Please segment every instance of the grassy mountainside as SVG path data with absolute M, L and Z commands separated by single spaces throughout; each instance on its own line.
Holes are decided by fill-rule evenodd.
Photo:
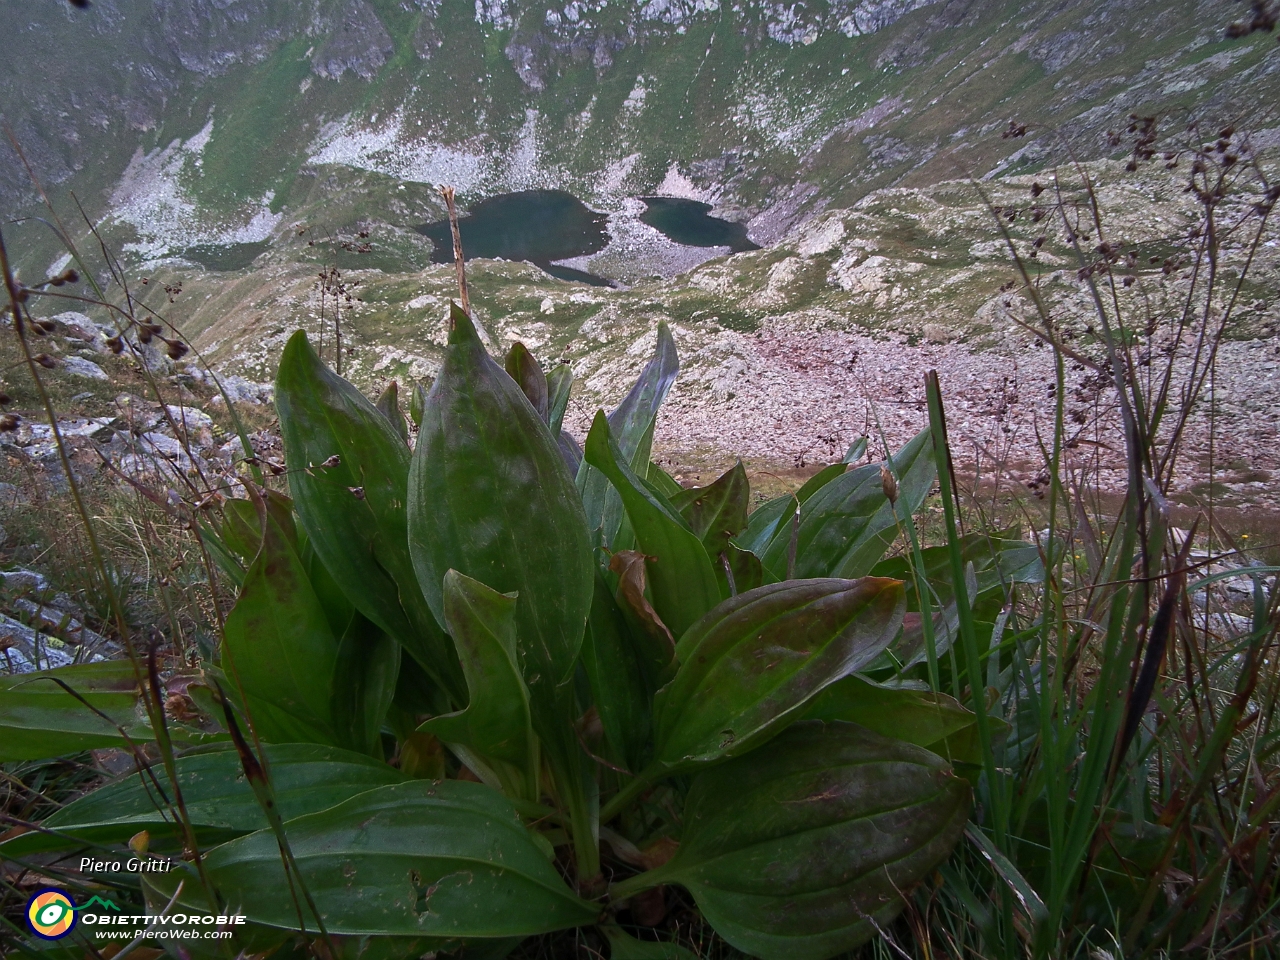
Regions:
M 5 114 L 31 163 L 66 212 L 72 190 L 135 277 L 130 295 L 172 320 L 217 364 L 259 380 L 269 379 L 286 336 L 300 325 L 332 339 L 334 277 L 319 272 L 339 269 L 347 370 L 363 387 L 433 376 L 442 352 L 440 317 L 454 286 L 452 268 L 430 264 L 431 242 L 413 228 L 444 215 L 435 184 L 456 184 L 463 206 L 497 192 L 535 187 L 567 188 L 610 216 L 611 247 L 580 266 L 622 282 L 617 291 L 561 282 L 528 265 L 476 260 L 470 269 L 478 315 L 496 346 L 521 338 L 542 357 L 573 362 L 587 411 L 630 378 L 658 319 L 672 320 L 691 371 L 659 441 L 673 457 L 700 462 L 731 446 L 778 470 L 812 461 L 883 418 L 893 440 L 917 428 L 918 370 L 925 363 L 952 365 L 961 384 L 996 374 L 1015 384 L 1047 376 L 1023 327 L 1029 303 L 1002 290 L 1016 274 L 986 201 L 969 177 L 983 185 L 1022 254 L 1034 260 L 1046 296 L 1085 344 L 1098 343 L 1063 225 L 1038 222 L 1030 189 L 1056 165 L 1085 160 L 1118 239 L 1136 251 L 1134 303 L 1168 306 L 1187 291 L 1186 269 L 1165 270 L 1198 215 L 1181 167 L 1156 161 L 1124 169 L 1142 129 L 1128 118 L 1157 114 L 1160 147 L 1174 149 L 1237 123 L 1237 144 L 1269 165 L 1280 136 L 1275 110 L 1280 48 L 1265 30 L 1231 40 L 1225 28 L 1240 9 L 1216 3 L 1062 4 L 943 0 L 921 3 L 548 5 L 374 0 L 239 1 L 215 8 L 185 0 L 103 0 L 84 14 L 59 5 L 0 4 L 4 22 L 22 28 L 24 59 L 0 71 Z M 1242 478 L 1277 467 L 1263 451 L 1273 448 L 1277 265 L 1268 233 L 1228 329 Z M 634 197 L 652 192 L 710 200 L 718 214 L 745 221 L 763 249 L 728 257 L 671 243 L 638 221 Z M 67 263 L 46 227 L 33 220 L 5 230 L 28 275 Z M 1035 421 L 1049 410 L 1021 389 L 1024 421 L 1011 455 L 1035 461 Z M 14 210 L 31 206 L 20 164 L 2 165 L 4 200 Z M 74 304 L 42 302 L 49 315 Z
M 507 190 L 556 185 L 610 210 L 626 196 L 654 192 L 704 197 L 734 219 L 749 219 L 755 240 L 772 243 L 801 219 L 829 206 L 849 206 L 874 188 L 924 185 L 962 175 L 1031 171 L 1072 151 L 1086 159 L 1122 151 L 1108 137 L 1131 111 L 1193 115 L 1218 124 L 1246 113 L 1274 139 L 1276 118 L 1258 114 L 1279 90 L 1277 45 L 1266 32 L 1228 41 L 1223 29 L 1238 10 L 1220 3 L 1003 3 L 992 0 L 892 0 L 795 4 L 687 2 L 531 4 L 440 0 L 246 0 L 213 6 L 186 0 L 105 0 L 84 11 L 4 0 L 0 20 L 21 43 L 0 73 L 0 105 L 37 174 L 47 185 L 70 189 L 144 259 L 175 254 L 193 244 L 276 239 L 327 166 L 357 168 L 413 183 L 453 182 L 466 201 Z M 34 196 L 25 172 L 5 143 L 0 175 L 0 204 L 11 213 L 27 208 Z M 365 216 L 378 216 L 377 187 L 354 203 Z M 1028 126 L 1022 137 L 994 137 L 1012 121 Z M 387 210 L 388 221 L 406 226 L 407 218 Z M 40 257 L 53 248 L 33 236 Z

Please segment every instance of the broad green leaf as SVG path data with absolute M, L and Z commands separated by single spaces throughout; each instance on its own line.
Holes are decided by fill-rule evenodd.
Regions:
M 845 723 L 799 723 L 757 751 L 701 773 L 694 780 L 686 801 L 681 845 L 673 860 L 650 875 L 653 880 L 676 882 L 690 890 L 704 917 L 733 947 L 764 960 L 823 960 L 861 945 L 901 912 L 904 895 L 945 860 L 964 830 L 970 803 L 969 784 L 948 772 L 945 762 L 927 750 Z
M 633 771 L 639 771 L 648 758 L 646 754 L 650 746 L 652 694 L 646 685 L 644 673 L 632 634 L 602 575 L 597 573 L 592 607 L 581 657 L 604 732 L 615 762 Z
M 794 576 L 800 578 L 837 576 L 856 577 L 867 574 L 893 541 L 898 529 L 894 509 L 882 489 L 880 465 L 874 464 L 851 470 L 825 484 L 801 505 Z M 925 499 L 936 475 L 928 429 L 917 435 L 893 457 L 892 466 L 899 479 L 899 509 L 914 515 Z M 786 569 L 791 540 L 789 527 L 782 525 L 759 555 L 766 569 L 780 576 Z
M 465 685 L 452 646 L 418 589 L 409 550 L 406 508 L 410 452 L 398 431 L 355 387 L 325 367 L 300 330 L 286 344 L 277 376 L 276 398 L 295 507 L 315 551 L 347 598 L 361 613 L 399 641 L 457 704 L 466 701 Z
M 640 940 L 629 935 L 620 927 L 613 924 L 601 924 L 598 929 L 608 938 L 610 946 L 609 960 L 698 960 L 693 952 L 675 942 Z
M 594 923 L 601 909 L 574 896 L 533 839 L 506 798 L 479 783 L 415 781 L 377 788 L 326 810 L 289 820 L 286 829 L 301 879 L 331 934 L 487 938 L 533 935 Z M 264 830 L 223 844 L 207 854 L 205 866 L 211 881 L 226 900 L 228 910 L 239 909 L 253 922 L 286 929 L 298 929 L 297 911 L 274 834 Z M 180 877 L 177 871 L 156 877 L 156 886 L 172 891 Z M 195 902 L 184 892 L 178 903 Z
M 499 592 L 517 594 L 515 617 L 520 668 L 530 693 L 533 724 L 555 773 L 561 796 L 573 810 L 577 829 L 586 830 L 589 804 L 583 793 L 583 756 L 572 725 L 577 716 L 573 679 L 592 597 L 595 568 L 581 502 L 550 431 L 513 380 L 488 356 L 469 317 L 454 305 L 448 351 L 427 401 L 409 478 L 410 547 L 421 589 L 439 620 L 444 618 L 443 578 L 451 568 Z
M 831 481 L 847 472 L 850 464 L 842 461 L 828 466 L 819 471 L 802 485 L 795 495 L 799 502 L 803 503 L 821 488 Z
M 783 531 L 789 531 L 792 518 L 800 502 L 794 495 L 785 495 L 764 503 L 749 515 L 747 529 L 735 538 L 735 543 L 741 548 L 761 556 L 769 543 Z
M 223 543 L 235 554 L 248 563 L 256 554 L 261 542 L 261 529 L 257 507 L 251 500 L 237 498 L 228 500 L 222 505 L 223 521 L 218 529 Z
M 581 449 L 576 440 L 566 431 L 562 429 L 558 437 L 557 445 L 563 461 L 571 476 L 576 476 L 582 465 L 583 460 Z
M 414 384 L 410 396 L 409 407 L 410 417 L 416 427 L 421 425 L 423 410 L 424 411 L 427 392 L 421 382 Z
M 550 418 L 549 397 L 549 387 L 547 378 L 540 364 L 522 343 L 516 342 L 511 348 L 506 359 L 505 367 L 506 371 L 519 387 L 540 417 L 548 423 Z
M 118 728 L 141 741 L 151 739 L 149 726 L 141 720 L 138 709 L 140 694 L 132 664 L 126 661 L 105 661 L 23 674 L 0 676 L 0 761 L 45 759 L 96 748 L 124 746 L 125 741 Z M 59 680 L 89 703 L 88 707 L 61 686 Z
M 726 550 L 730 540 L 747 527 L 747 509 L 749 501 L 749 484 L 743 464 L 739 460 L 736 465 L 707 487 L 683 489 L 669 501 L 681 514 L 695 534 L 700 538 L 709 557 L 713 560 Z
M 928 650 L 922 615 L 914 610 L 906 615 L 902 633 L 890 650 L 893 659 L 886 661 L 898 663 L 900 673 L 928 660 Z M 932 628 L 934 639 L 934 656 L 941 656 L 949 650 L 958 638 L 960 622 L 959 606 L 953 593 L 946 599 L 935 598 L 932 616 Z M 965 567 L 967 592 L 971 603 L 977 598 L 977 583 L 972 564 Z M 916 599 L 914 589 L 908 589 L 912 599 Z
M 414 457 L 409 486 L 410 545 L 421 588 L 438 619 L 444 619 L 443 578 L 451 568 L 502 593 L 518 593 L 515 616 L 524 676 L 533 694 L 556 687 L 571 678 L 591 601 L 594 568 L 582 506 L 548 429 L 511 378 L 489 358 L 469 318 L 455 307 L 450 342 L 444 365 L 429 396 Z
M 357 612 L 312 547 L 309 539 L 304 536 L 299 544 L 299 555 L 305 568 L 313 589 L 324 610 L 334 637 L 344 637 L 354 617 L 358 616 L 367 622 L 367 618 Z
M 655 352 L 629 393 L 607 419 L 610 432 L 618 449 L 618 458 L 636 472 L 647 472 L 657 412 L 665 399 L 678 373 L 679 363 L 674 340 L 666 323 L 660 322 L 657 328 Z M 599 469 L 587 462 L 577 473 L 577 484 L 591 531 L 599 531 L 603 545 L 611 549 L 624 549 L 628 544 L 615 545 L 615 539 L 622 524 L 623 510 L 619 495 Z
M 685 489 L 669 474 L 654 462 L 650 461 L 645 476 L 650 486 L 670 500 L 680 495 Z
M 675 640 L 670 630 L 651 604 L 647 590 L 647 556 L 637 551 L 619 551 L 609 558 L 609 570 L 617 579 L 615 598 L 624 620 L 628 625 L 628 634 L 649 690 L 655 690 L 670 680 L 675 670 Z
M 924 747 L 952 762 L 981 763 L 980 746 L 976 737 L 976 716 L 952 697 L 938 693 L 880 686 L 859 676 L 848 676 L 827 688 L 812 701 L 805 714 L 806 719 L 815 720 L 852 722 L 878 733 Z
M 197 520 L 199 534 L 206 546 L 212 560 L 227 577 L 233 588 L 238 590 L 243 581 L 245 570 L 243 563 L 235 551 L 230 548 L 224 538 L 221 527 L 216 527 L 201 518 Z
M 764 571 L 760 560 L 754 553 L 729 543 L 716 568 L 717 579 L 721 581 L 723 586 L 723 593 L 727 596 L 746 592 L 764 584 Z
M 515 618 L 517 596 L 502 594 L 452 569 L 445 574 L 443 586 L 445 624 L 457 647 L 470 692 L 470 703 L 463 711 L 433 718 L 418 727 L 446 742 L 465 745 L 488 761 L 513 796 L 536 800 L 538 792 L 536 744 L 531 725 L 529 694 L 518 665 Z
M 559 364 L 547 376 L 548 404 L 548 419 L 550 431 L 553 437 L 559 437 L 563 428 L 563 422 L 570 396 L 573 379 L 572 369 L 567 364 Z
M 228 499 L 222 506 L 223 519 L 219 532 L 225 546 L 248 564 L 257 555 L 263 534 L 258 502 L 252 499 Z M 288 540 L 296 545 L 298 537 L 293 518 L 293 505 L 290 499 L 277 491 L 264 490 L 260 492 L 268 514 L 277 522 Z
M 864 435 L 854 440 L 847 449 L 842 461 L 844 464 L 853 464 L 865 456 L 868 444 L 868 437 Z
M 967 581 L 967 593 L 975 618 L 982 622 L 992 622 L 1006 602 L 1008 590 L 1017 583 L 1037 583 L 1043 581 L 1044 569 L 1039 550 L 1034 544 L 977 533 L 961 537 L 959 543 Z M 959 617 L 952 580 L 949 547 L 928 547 L 921 551 L 922 566 L 934 617 L 935 651 L 941 655 L 958 635 Z M 876 575 L 897 577 L 906 580 L 908 610 L 918 612 L 920 605 L 916 584 L 918 571 L 913 557 L 905 556 L 880 561 L 872 571 Z M 892 650 L 906 669 L 924 661 L 927 655 L 919 617 L 910 615 L 902 637 Z
M 673 770 L 748 752 L 800 717 L 805 705 L 823 689 L 874 659 L 891 641 L 901 622 L 904 606 L 901 582 L 878 578 L 838 579 L 791 581 L 761 587 L 725 601 L 694 625 L 677 643 L 679 666 L 675 679 L 658 693 L 654 703 L 655 764 Z
M 260 550 L 247 572 L 238 599 L 225 622 L 222 664 L 227 673 L 235 679 L 237 691 L 243 688 L 258 736 L 268 742 L 304 742 L 335 743 L 331 699 L 339 645 L 299 557 L 278 523 L 268 516 Z
M 637 477 L 621 458 L 611 439 L 611 430 L 603 414 L 598 412 L 586 442 L 585 458 L 607 478 L 620 495 L 640 549 L 652 559 L 648 564 L 648 575 L 654 607 L 676 639 L 720 600 L 720 591 L 709 558 L 698 537 L 668 501 Z
M 960 537 L 962 563 L 973 566 L 976 577 L 974 597 L 981 597 L 993 592 L 1004 593 L 1005 589 L 1017 583 L 1038 583 L 1043 580 L 1044 569 L 1039 548 L 1033 543 L 975 533 Z M 943 546 L 924 548 L 921 553 L 924 576 L 932 589 L 931 598 L 934 606 L 955 596 L 951 576 L 949 547 Z M 894 577 L 913 582 L 918 572 L 913 558 L 909 555 L 882 560 L 873 569 L 873 575 Z M 913 587 L 909 592 L 909 609 L 918 609 L 918 602 Z
M 336 736 L 346 748 L 382 758 L 381 729 L 396 690 L 402 649 L 398 643 L 357 612 L 352 616 L 339 644 L 331 700 L 331 713 Z
M 71 802 L 43 821 L 43 827 L 58 833 L 26 833 L 0 846 L 5 856 L 23 856 L 34 852 L 68 849 L 89 844 L 122 844 L 139 831 L 148 830 L 154 846 L 164 841 L 181 842 L 181 832 L 172 811 L 149 778 L 133 773 L 114 780 Z M 334 747 L 311 744 L 268 744 L 263 747 L 281 815 L 288 819 L 328 808 L 375 787 L 405 781 L 404 775 L 383 763 Z M 176 759 L 177 778 L 188 814 L 200 840 L 209 844 L 267 828 L 267 821 L 243 773 L 236 751 L 222 745 L 193 752 Z M 159 764 L 152 770 L 171 801 L 172 788 Z
M 227 960 L 228 955 L 235 958 L 262 957 L 297 958 L 292 950 L 280 948 L 291 938 L 289 931 L 249 922 L 227 924 L 231 937 L 208 941 L 201 938 L 157 941 L 167 947 L 166 954 L 174 960 Z M 177 863 L 172 870 L 181 872 L 178 879 L 186 879 L 181 907 L 194 916 L 207 915 L 216 917 L 225 913 L 225 905 L 210 902 L 195 870 L 185 863 Z M 140 889 L 149 914 L 158 915 L 169 905 L 177 883 L 169 874 L 140 874 Z M 334 960 L 349 960 L 340 938 L 332 938 L 341 955 Z M 179 912 L 176 905 L 172 913 Z
M 409 441 L 408 425 L 400 408 L 399 399 L 399 390 L 397 381 L 392 380 L 377 400 L 376 407 L 393 427 L 396 432 L 407 445 Z

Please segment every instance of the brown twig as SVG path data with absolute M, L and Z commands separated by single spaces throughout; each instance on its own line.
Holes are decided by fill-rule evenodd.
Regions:
M 455 265 L 458 281 L 461 305 L 464 312 L 471 317 L 464 263 L 464 256 L 455 201 L 455 188 L 443 185 L 438 189 L 446 204 L 452 235 Z

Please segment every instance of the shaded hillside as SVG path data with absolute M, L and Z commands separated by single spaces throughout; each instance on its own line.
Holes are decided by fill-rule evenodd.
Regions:
M 0 107 L 45 184 L 70 189 L 144 260 L 203 244 L 264 241 L 278 236 L 326 167 L 362 170 L 415 184 L 453 183 L 467 203 L 504 190 L 563 187 L 604 210 L 618 210 L 626 197 L 654 193 L 710 200 L 722 215 L 748 222 L 753 241 L 767 244 L 827 205 L 848 206 L 872 189 L 890 185 L 921 186 L 960 175 L 1028 171 L 1065 156 L 1063 142 L 1085 159 L 1124 151 L 1109 135 L 1131 111 L 1202 117 L 1214 123 L 1246 114 L 1266 138 L 1278 136 L 1272 105 L 1280 88 L 1280 48 L 1265 31 L 1228 41 L 1224 29 L 1243 9 L 1232 2 L 1004 3 L 993 0 L 886 0 L 721 4 L 713 0 L 653 0 L 633 6 L 576 0 L 564 6 L 483 0 L 235 0 L 214 4 L 183 0 L 100 0 L 85 12 L 60 4 L 2 0 L 0 22 L 20 51 L 0 68 Z M 0 148 L 0 207 L 11 213 L 28 208 L 35 195 L 7 143 Z M 377 197 L 354 185 L 353 210 L 378 217 Z M 390 222 L 440 214 L 430 202 L 424 210 L 386 211 Z M 54 248 L 33 237 L 42 258 Z

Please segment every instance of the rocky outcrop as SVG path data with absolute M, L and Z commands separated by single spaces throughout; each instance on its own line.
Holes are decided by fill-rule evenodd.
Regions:
M 834 22 L 835 28 L 849 37 L 872 34 L 891 26 L 907 14 L 923 7 L 939 2 L 938 0 L 842 0 L 831 2 L 827 22 Z
M 440 0 L 416 0 L 417 5 L 424 15 L 420 18 L 413 40 L 414 50 L 421 59 L 428 60 L 443 46 L 445 38 L 438 24 L 437 17 L 439 12 Z
M 621 49 L 672 33 L 684 33 L 699 17 L 725 23 L 740 32 L 753 32 L 782 44 L 811 44 L 825 33 L 838 32 L 850 38 L 875 33 L 892 25 L 908 13 L 941 0 L 835 0 L 824 7 L 792 2 L 734 3 L 726 10 L 721 0 L 650 0 L 618 9 L 603 0 L 574 0 L 547 8 L 504 0 L 476 0 L 476 18 L 484 25 L 513 32 L 504 52 L 527 87 L 540 93 L 553 76 L 589 61 L 598 73 L 610 68 Z
M 147 49 L 166 60 L 176 61 L 183 70 L 205 77 L 219 76 L 237 64 L 259 62 L 286 40 L 315 26 L 319 12 L 317 0 L 283 3 L 272 0 L 154 0 L 153 16 L 160 30 L 146 35 Z
M 365 80 L 370 80 L 394 53 L 394 44 L 388 32 L 367 0 L 344 0 L 335 15 L 335 25 L 326 41 L 316 50 L 311 61 L 313 71 L 322 78 L 339 80 L 348 71 Z

